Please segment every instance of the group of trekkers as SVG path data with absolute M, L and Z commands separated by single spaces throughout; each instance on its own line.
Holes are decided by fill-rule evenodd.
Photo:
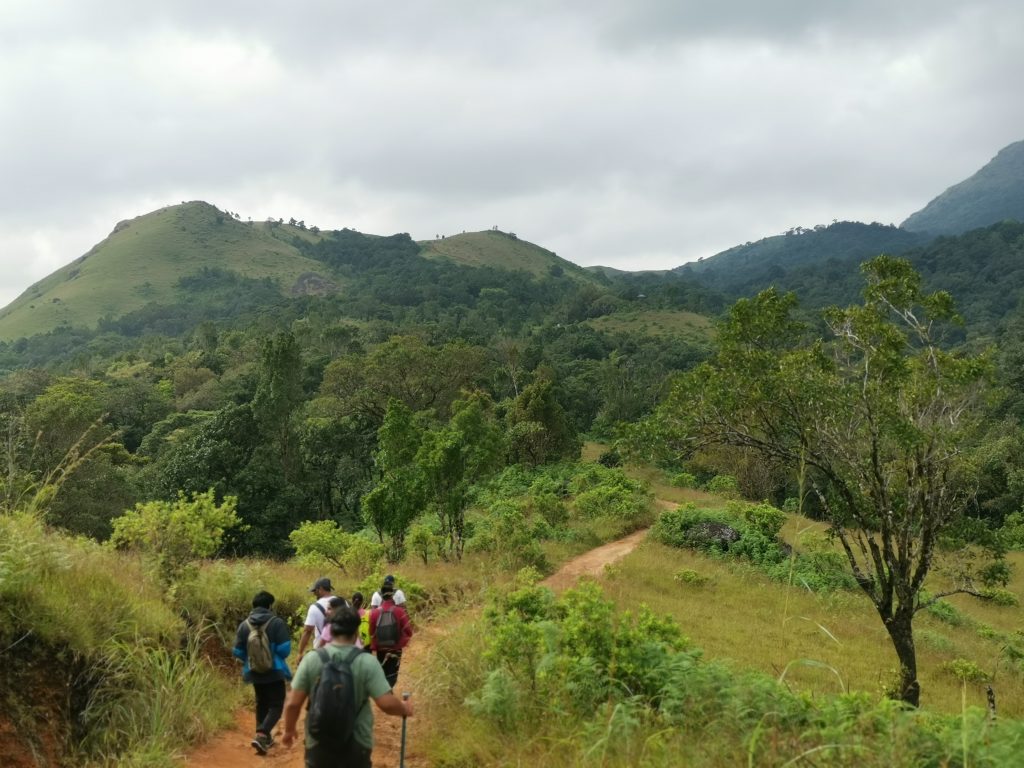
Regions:
M 373 713 L 366 705 L 369 698 L 386 714 L 407 718 L 413 714 L 412 702 L 394 695 L 403 651 L 412 637 L 411 621 L 403 605 L 406 597 L 389 574 L 366 608 L 363 595 L 357 591 L 349 599 L 335 594 L 330 578 L 319 578 L 310 589 L 316 599 L 308 608 L 298 646 L 299 664 L 293 677 L 286 661 L 291 653 L 291 634 L 284 620 L 272 611 L 274 596 L 263 590 L 253 597 L 251 614 L 238 626 L 233 654 L 243 662 L 243 679 L 254 686 L 257 730 L 250 746 L 263 756 L 276 743 L 271 732 L 283 716 L 282 744 L 289 748 L 296 739 L 296 725 L 302 706 L 308 701 L 305 738 L 305 765 L 309 768 L 370 768 L 373 742 Z M 286 682 L 291 681 L 291 693 L 286 692 Z

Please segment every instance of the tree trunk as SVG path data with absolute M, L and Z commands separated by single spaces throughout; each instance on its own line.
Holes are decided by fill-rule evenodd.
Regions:
M 912 622 L 913 618 L 913 612 L 898 610 L 893 617 L 885 620 L 885 625 L 893 644 L 900 663 L 900 671 L 899 688 L 895 693 L 897 698 L 915 708 L 919 706 L 920 698 L 920 685 L 917 675 L 916 650 L 914 642 Z

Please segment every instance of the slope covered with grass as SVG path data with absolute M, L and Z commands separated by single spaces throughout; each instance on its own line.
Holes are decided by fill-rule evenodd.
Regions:
M 495 230 L 471 232 L 419 243 L 423 248 L 422 255 L 427 258 L 444 259 L 463 265 L 477 267 L 489 267 L 506 270 L 522 270 L 539 277 L 551 274 L 565 274 L 582 282 L 597 284 L 598 279 L 582 268 L 537 245 L 518 239 L 514 234 Z
M 169 207 L 118 224 L 110 236 L 79 258 L 30 287 L 12 303 L 0 311 L 0 341 L 46 332 L 63 325 L 94 328 L 101 317 L 118 317 L 150 303 L 175 303 L 181 300 L 176 290 L 180 280 L 209 268 L 256 279 L 271 279 L 285 294 L 301 276 L 312 272 L 327 276 L 325 265 L 305 256 L 289 241 L 293 238 L 319 238 L 318 234 L 285 225 L 243 223 L 209 204 L 197 201 Z

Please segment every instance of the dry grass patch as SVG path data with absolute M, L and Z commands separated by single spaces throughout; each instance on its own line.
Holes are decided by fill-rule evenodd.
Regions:
M 732 660 L 738 667 L 757 669 L 783 679 L 790 688 L 816 696 L 832 694 L 844 689 L 881 694 L 895 679 L 896 657 L 884 628 L 869 602 L 856 592 L 839 592 L 828 595 L 813 594 L 802 588 L 779 584 L 746 564 L 715 560 L 687 550 L 680 550 L 648 542 L 607 572 L 602 582 L 608 594 L 622 609 L 645 602 L 676 618 L 694 643 L 705 650 L 709 658 Z M 918 642 L 923 707 L 945 713 L 959 713 L 962 707 L 960 682 L 940 667 L 957 657 L 971 660 L 984 670 L 994 669 L 1001 652 L 999 641 L 983 638 L 972 626 L 953 627 L 923 612 L 916 621 L 916 629 L 949 642 Z M 1024 715 L 1024 687 L 1020 674 L 1004 668 L 994 678 L 1000 716 L 1017 717 Z M 986 707 L 984 683 L 968 683 L 967 705 Z M 703 585 L 674 575 L 688 570 L 707 580 Z M 977 616 L 973 605 L 962 609 Z

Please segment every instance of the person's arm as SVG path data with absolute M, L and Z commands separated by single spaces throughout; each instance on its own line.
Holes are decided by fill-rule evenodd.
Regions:
M 373 609 L 370 614 L 369 625 L 370 647 L 372 651 L 376 652 L 377 648 L 376 633 L 376 623 L 379 612 L 379 609 Z
M 399 717 L 413 717 L 413 708 L 411 700 L 402 700 L 392 692 L 389 692 L 374 698 L 374 702 L 380 710 L 386 714 Z
M 245 663 L 247 660 L 246 646 L 247 626 L 244 620 L 239 626 L 236 633 L 236 641 L 232 651 L 233 656 Z
M 401 630 L 401 635 L 399 645 L 399 649 L 404 649 L 408 644 L 413 634 L 412 624 L 407 612 L 403 610 L 401 616 L 401 622 L 400 626 Z
M 273 650 L 274 654 L 283 660 L 287 660 L 291 651 L 291 638 L 289 630 L 283 620 L 278 617 L 274 619 L 276 633 L 276 637 L 273 646 Z
M 301 709 L 307 698 L 307 692 L 293 688 L 290 692 L 283 711 L 283 729 L 282 742 L 285 747 L 291 747 L 297 737 L 296 725 Z
M 303 631 L 299 642 L 298 651 L 298 655 L 300 659 L 303 657 L 306 648 L 309 644 L 314 632 L 315 626 L 306 624 L 303 628 Z

